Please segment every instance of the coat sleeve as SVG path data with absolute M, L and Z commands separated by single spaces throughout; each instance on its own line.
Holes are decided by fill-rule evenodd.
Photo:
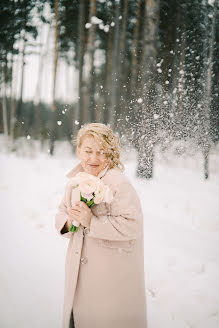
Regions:
M 90 229 L 89 234 L 90 237 L 116 241 L 129 240 L 137 239 L 139 233 L 141 233 L 140 228 L 140 221 L 142 213 L 140 201 L 136 192 L 132 185 L 128 182 L 125 182 L 119 185 L 118 185 L 112 202 L 110 205 L 110 211 L 107 215 L 101 216 L 97 216 L 93 215 L 91 219 Z
M 65 195 L 64 195 L 61 201 L 61 202 L 58 207 L 58 211 L 55 217 L 55 227 L 59 235 L 63 236 L 64 237 L 69 238 L 72 236 L 72 232 L 68 232 L 67 228 L 66 228 L 65 224 L 68 218 L 68 215 L 67 206 L 65 202 Z M 66 189 L 65 192 L 66 194 Z

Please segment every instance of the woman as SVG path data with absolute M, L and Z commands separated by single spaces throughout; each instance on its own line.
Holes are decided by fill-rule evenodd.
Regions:
M 78 200 L 78 193 L 73 194 L 69 182 L 66 186 L 64 196 L 59 206 L 55 225 L 58 232 L 61 236 L 69 238 L 69 242 L 66 257 L 63 320 L 63 328 L 146 328 L 146 298 L 144 278 L 144 251 L 143 218 L 139 197 L 128 179 L 123 173 L 124 167 L 120 160 L 120 142 L 118 138 L 108 126 L 98 123 L 93 123 L 83 126 L 79 131 L 77 137 L 77 152 L 80 163 L 67 174 L 68 178 L 74 177 L 78 172 L 86 172 L 100 178 L 111 190 L 114 198 L 110 204 L 104 203 L 97 204 L 90 208 L 83 202 Z M 68 232 L 75 219 L 80 224 L 77 232 Z M 75 205 L 71 205 L 72 200 Z

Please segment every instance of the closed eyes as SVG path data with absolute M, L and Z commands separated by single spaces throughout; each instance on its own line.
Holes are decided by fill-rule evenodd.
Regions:
M 100 155 L 104 154 L 106 154 L 102 151 L 97 153 L 98 154 L 102 154 Z M 90 151 L 84 151 L 87 153 L 93 153 Z

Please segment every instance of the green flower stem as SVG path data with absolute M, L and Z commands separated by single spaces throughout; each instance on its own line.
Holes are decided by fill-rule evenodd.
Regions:
M 73 223 L 69 230 L 69 232 L 74 232 L 74 226 Z
M 72 224 L 72 225 L 69 230 L 69 232 L 77 232 L 78 231 L 78 227 L 77 227 Z
M 92 197 L 92 199 L 86 203 L 88 207 L 91 207 L 91 205 L 94 205 L 94 201 Z
M 89 201 L 87 201 L 87 199 L 83 197 L 82 196 L 80 192 L 80 201 L 82 201 L 86 203 L 89 208 L 93 207 L 95 204 L 93 198 Z M 76 232 L 78 231 L 78 227 L 77 227 L 72 224 L 72 225 L 69 230 L 69 232 Z
M 96 203 L 92 203 L 90 206 L 90 208 L 94 206 L 95 204 Z

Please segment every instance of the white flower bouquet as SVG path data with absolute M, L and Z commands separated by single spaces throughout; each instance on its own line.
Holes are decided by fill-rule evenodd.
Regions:
M 82 201 L 86 203 L 89 208 L 93 207 L 95 204 L 99 204 L 102 202 L 110 203 L 111 202 L 113 198 L 113 194 L 109 187 L 103 183 L 101 179 L 85 172 L 79 172 L 76 176 L 71 179 L 71 184 L 73 188 L 78 188 L 80 192 L 80 201 Z M 79 225 L 78 221 L 75 220 L 69 230 L 69 231 L 73 232 L 77 232 L 78 230 Z

